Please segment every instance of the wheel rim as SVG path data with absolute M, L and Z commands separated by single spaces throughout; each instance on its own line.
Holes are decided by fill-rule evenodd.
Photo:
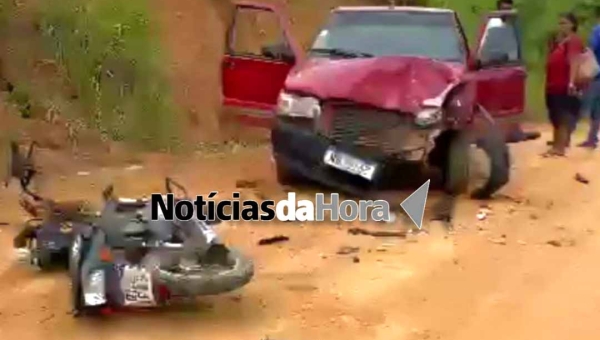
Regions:
M 491 163 L 489 157 L 484 150 L 474 145 L 469 149 L 469 192 L 472 192 L 477 189 L 481 188 L 486 185 L 490 178 L 491 170 Z

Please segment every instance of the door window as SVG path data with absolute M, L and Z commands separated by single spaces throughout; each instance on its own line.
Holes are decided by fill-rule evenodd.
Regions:
M 497 66 L 509 64 L 513 65 L 521 63 L 521 49 L 520 49 L 515 17 L 506 16 L 489 18 L 479 48 L 478 58 L 483 66 Z
M 236 12 L 235 23 L 230 33 L 228 47 L 230 56 L 246 56 L 255 58 L 259 58 L 279 60 L 284 60 L 293 56 L 292 53 L 277 16 L 270 12 L 262 9 L 242 8 L 238 8 Z

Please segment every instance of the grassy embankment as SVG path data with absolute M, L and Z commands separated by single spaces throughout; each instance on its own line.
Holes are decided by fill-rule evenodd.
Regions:
M 164 76 L 158 38 L 148 8 L 148 2 L 143 0 L 113 1 L 91 0 L 45 0 L 34 2 L 29 1 L 27 10 L 21 10 L 20 15 L 29 15 L 37 27 L 29 45 L 19 45 L 26 53 L 35 54 L 35 64 L 42 60 L 52 63 L 59 71 L 59 76 L 69 90 L 57 96 L 55 89 L 39 90 L 39 82 L 33 83 L 34 79 L 10 79 L 17 86 L 9 98 L 19 106 L 23 115 L 36 114 L 28 111 L 31 107 L 41 106 L 43 112 L 53 108 L 66 118 L 97 129 L 108 139 L 128 141 L 150 149 L 169 149 L 176 145 L 178 115 L 170 100 L 169 87 Z M 6 34 L 11 35 L 20 25 L 11 25 L 10 21 L 20 20 L 14 14 L 20 10 L 11 0 L 2 0 L 4 18 L 9 14 L 11 18 L 7 21 L 3 21 Z

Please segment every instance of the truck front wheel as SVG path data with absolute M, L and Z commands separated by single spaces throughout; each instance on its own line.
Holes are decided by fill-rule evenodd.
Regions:
M 509 182 L 510 176 L 510 157 L 509 148 L 503 135 L 498 130 L 494 129 L 485 134 L 486 135 L 477 141 L 477 147 L 483 151 L 487 157 L 487 161 L 489 165 L 489 174 L 487 180 L 483 186 L 477 188 L 472 192 L 471 197 L 475 199 L 488 199 L 496 192 Z
M 482 137 L 475 142 L 478 150 L 473 149 L 473 138 L 465 132 L 459 131 L 448 132 L 438 138 L 436 148 L 432 154 L 434 165 L 441 167 L 445 192 L 451 195 L 459 195 L 471 191 L 471 199 L 488 199 L 509 181 L 510 165 L 509 148 L 500 131 L 494 129 L 489 131 Z M 484 177 L 474 171 L 474 163 L 478 163 L 486 168 Z M 478 158 L 473 151 L 480 151 L 483 157 Z
M 459 195 L 467 192 L 469 187 L 470 173 L 470 141 L 466 133 L 461 132 L 457 132 L 448 136 L 447 144 L 447 148 L 444 159 L 442 163 L 443 168 L 442 170 L 444 189 L 449 195 Z

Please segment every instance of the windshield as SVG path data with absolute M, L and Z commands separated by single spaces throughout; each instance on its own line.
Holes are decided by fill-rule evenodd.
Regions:
M 334 13 L 327 26 L 320 32 L 311 49 L 314 54 L 326 54 L 337 57 L 399 56 L 419 56 L 448 61 L 463 61 L 465 56 L 456 22 L 453 13 L 412 12 L 390 11 L 349 11 Z

